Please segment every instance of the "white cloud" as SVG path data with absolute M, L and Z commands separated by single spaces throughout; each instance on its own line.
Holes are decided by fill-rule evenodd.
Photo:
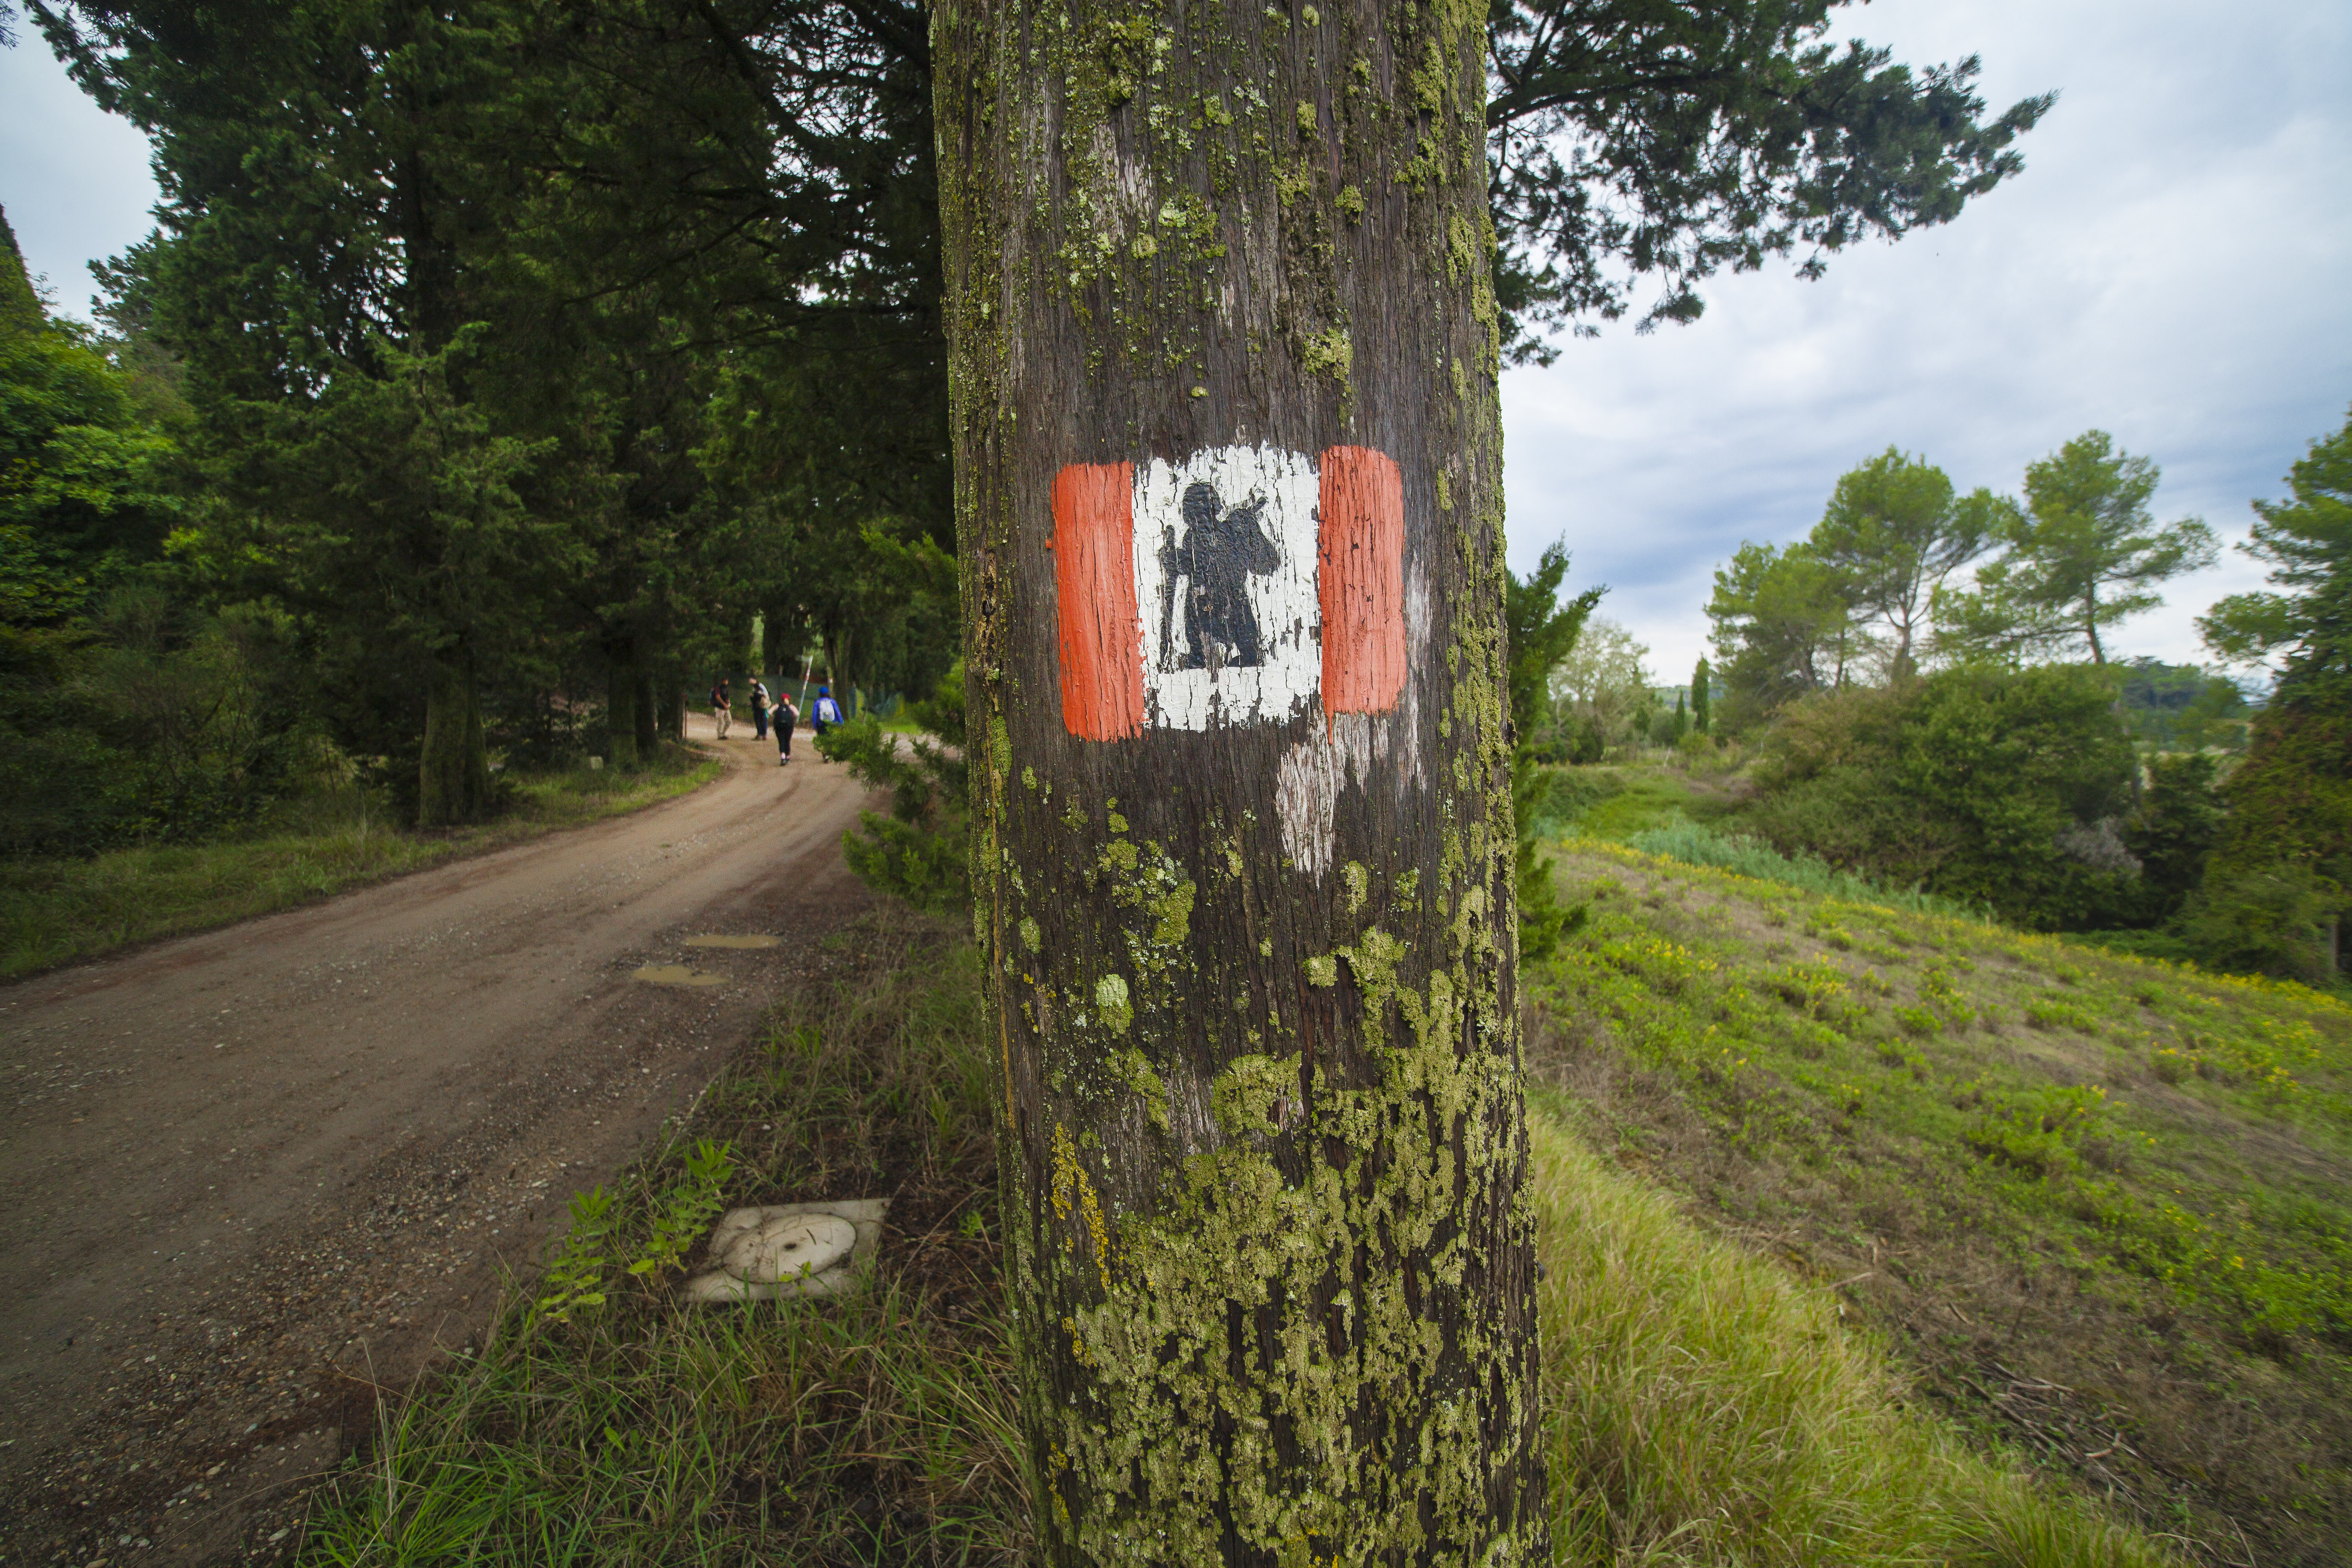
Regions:
M 154 227 L 150 210 L 158 199 L 144 135 L 121 118 L 106 114 L 79 90 L 34 28 L 19 18 L 16 47 L 0 49 L 0 199 L 33 275 L 46 275 L 59 311 L 86 319 L 95 286 L 86 264 L 115 255 L 143 237 Z
M 1780 271 L 1717 282 L 1699 324 L 1570 344 L 1554 368 L 1509 373 L 1504 387 L 1513 563 L 1524 571 L 1550 539 L 1565 535 L 1576 557 L 1573 581 L 1611 583 L 1610 609 L 1655 648 L 1657 668 L 1677 679 L 1704 649 L 1711 570 L 1745 539 L 1791 541 L 1810 529 L 1839 473 L 1889 444 L 1928 456 L 1962 486 L 2017 491 L 2025 464 L 2094 426 L 2164 468 L 2158 516 L 2201 515 L 2232 539 L 2243 535 L 2249 498 L 2284 493 L 2281 477 L 2309 439 L 2337 428 L 2352 398 L 2352 210 L 2333 194 L 2352 188 L 2352 8 L 2278 1 L 2229 9 L 2108 0 L 2061 8 L 2011 0 L 1946 5 L 1883 3 L 1852 12 L 1848 28 L 1916 65 L 1981 52 L 1991 104 L 2056 88 L 2060 104 L 2023 142 L 2027 171 L 1946 227 L 1832 258 L 1827 279 L 1809 285 Z M 2260 570 L 2234 554 L 2214 570 L 2169 584 L 2166 607 L 2126 625 L 2119 647 L 2180 661 L 2200 658 L 2191 619 L 2218 596 L 2255 584 Z

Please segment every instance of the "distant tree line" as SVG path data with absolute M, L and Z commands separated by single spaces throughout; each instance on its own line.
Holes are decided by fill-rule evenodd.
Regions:
M 2269 663 L 2276 679 L 2258 712 L 2225 673 L 2111 658 L 2115 626 L 2159 602 L 2158 585 L 2217 557 L 2212 531 L 2194 518 L 2159 523 L 2149 510 L 2158 469 L 2093 430 L 2027 468 L 2021 500 L 1980 490 L 1964 497 L 1926 460 L 1890 449 L 1843 476 L 1811 535 L 1787 548 L 1746 543 L 1717 574 L 1709 612 L 1727 692 L 1717 724 L 1761 747 L 1741 822 L 1777 844 L 1885 880 L 1984 902 L 2015 921 L 2042 929 L 2141 931 L 2150 951 L 2317 978 L 2337 972 L 2340 923 L 2352 897 L 2352 682 L 2344 678 L 2352 602 L 2352 422 L 2294 466 L 2287 501 L 2260 501 L 2248 552 L 2271 566 L 2273 591 L 2223 600 L 2199 625 L 2224 663 Z

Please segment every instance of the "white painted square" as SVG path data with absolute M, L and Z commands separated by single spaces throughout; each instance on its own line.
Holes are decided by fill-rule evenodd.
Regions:
M 1279 721 L 1306 712 L 1317 696 L 1321 675 L 1318 567 L 1319 482 L 1315 462 L 1306 455 L 1263 446 L 1205 449 L 1173 464 L 1156 459 L 1136 467 L 1133 496 L 1134 552 L 1146 726 L 1192 731 L 1256 721 Z M 1185 501 L 1195 485 L 1206 485 L 1213 496 L 1220 552 L 1213 556 L 1193 537 L 1206 510 L 1198 502 L 1189 521 Z M 1258 663 L 1245 662 L 1238 638 L 1255 630 Z M 1222 543 L 1237 537 L 1246 547 L 1245 556 Z

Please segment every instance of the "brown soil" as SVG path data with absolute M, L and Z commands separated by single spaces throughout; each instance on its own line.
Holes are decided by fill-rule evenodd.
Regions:
M 746 732 L 719 747 L 733 765 L 716 784 L 664 805 L 263 919 L 0 989 L 0 1067 L 12 1112 L 0 1141 L 0 1258 L 9 1287 L 0 1307 L 0 1563 L 199 1563 L 277 1553 L 312 1482 L 366 1436 L 380 1388 L 399 1387 L 482 1326 L 502 1279 L 550 1234 L 572 1193 L 607 1177 L 702 1089 L 778 995 L 821 963 L 817 941 L 866 904 L 837 849 L 866 792 L 804 745 L 784 770 Z M 639 965 L 683 963 L 727 980 L 687 989 L 634 982 Z M 687 949 L 684 939 L 702 933 L 774 933 L 785 941 L 767 950 Z

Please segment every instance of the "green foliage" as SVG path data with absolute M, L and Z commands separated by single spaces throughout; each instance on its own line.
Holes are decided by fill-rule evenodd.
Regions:
M 1734 731 L 1752 725 L 1786 703 L 1807 693 L 1844 688 L 1867 646 L 1858 625 L 1853 584 L 1805 543 L 1781 548 L 1744 542 L 1727 564 L 1717 569 L 1707 611 L 1727 690 L 1725 721 Z
M 1937 914 L 1952 918 L 1979 918 L 1986 912 L 1982 908 L 1922 892 L 1915 889 L 1890 889 L 1835 868 L 1813 855 L 1785 855 L 1759 838 L 1680 821 L 1668 826 L 1645 829 L 1629 835 L 1623 841 L 1635 849 L 1693 865 L 1724 869 L 1743 877 L 1780 883 L 1847 902 L 1877 905 L 1907 912 Z
M 175 544 L 192 595 L 289 611 L 323 689 L 313 714 L 347 753 L 393 757 L 415 781 L 403 792 L 426 821 L 466 821 L 488 810 L 490 748 L 556 762 L 592 723 L 615 761 L 650 750 L 683 689 L 735 668 L 754 612 L 780 633 L 818 621 L 840 679 L 904 672 L 927 684 L 954 637 L 953 606 L 896 580 L 868 542 L 948 534 L 929 84 L 902 58 L 908 34 L 875 12 L 833 17 L 821 42 L 758 7 L 707 6 L 688 23 L 631 1 L 553 11 L 485 0 L 434 10 L 387 5 L 186 9 L 139 3 L 43 11 L 42 26 L 91 90 L 152 132 L 173 204 L 165 233 L 107 269 L 114 313 L 177 368 L 204 488 Z
M 1589 616 L 1573 647 L 1553 671 L 1549 686 L 1552 725 L 1549 742 L 1538 742 L 1541 761 L 1587 763 L 1601 762 L 1608 747 L 1638 739 L 1637 727 L 1645 723 L 1651 702 L 1652 676 L 1643 665 L 1649 650 L 1616 622 L 1597 614 Z
M 683 1268 L 687 1257 L 721 1211 L 723 1190 L 735 1167 L 730 1145 L 702 1137 L 686 1155 L 679 1177 L 647 1204 L 647 1235 L 627 1271 L 634 1276 L 659 1279 L 672 1270 Z
M 2122 677 L 2117 694 L 2135 736 L 2155 751 L 2198 751 L 2214 747 L 2234 752 L 2245 749 L 2247 704 L 2243 689 L 2231 679 L 2191 666 L 2175 666 L 2141 657 L 2117 666 Z
M 1771 737 L 1748 825 L 1786 853 L 1817 855 L 1833 866 L 1896 886 L 1918 886 L 1949 899 L 1989 904 L 2007 918 L 2041 930 L 2116 922 L 2133 910 L 2138 868 L 2119 833 L 2133 805 L 2134 757 L 2105 675 L 2085 667 L 2052 666 L 2009 673 L 1967 667 L 1895 688 L 1823 693 L 1787 709 Z
M 2340 973 L 2343 919 L 2352 911 L 2352 419 L 2342 431 L 2313 445 L 2289 474 L 2293 502 L 2255 502 L 2258 519 L 2246 551 L 2271 565 L 2271 582 L 2288 592 L 2243 595 L 2222 601 L 2200 626 L 2215 649 L 2236 658 L 2284 654 L 2284 668 L 2271 701 L 2253 721 L 2248 758 L 2221 788 L 2229 811 L 2201 889 L 2181 922 L 2187 939 L 2218 963 L 2327 983 Z
M 1711 730 L 1712 675 L 1708 659 L 1702 654 L 1695 668 L 1690 696 L 1691 703 L 1691 729 L 1697 733 L 1707 734 Z
M 570 1221 L 566 1233 L 551 1255 L 532 1300 L 527 1324 L 569 1322 L 573 1312 L 595 1310 L 605 1306 L 604 1275 L 614 1259 L 608 1255 L 618 1223 L 614 1196 L 601 1184 L 572 1195 L 569 1205 Z
M 835 727 L 816 742 L 823 756 L 845 764 L 863 784 L 892 792 L 890 816 L 862 811 L 858 828 L 844 832 L 843 846 L 846 861 L 861 880 L 928 913 L 955 916 L 969 909 L 971 900 L 967 837 L 969 776 L 962 665 L 960 660 L 941 677 L 929 702 L 908 704 L 910 717 L 925 732 L 905 742 L 870 714 Z
M 2125 843 L 2140 863 L 2140 920 L 2158 925 L 2177 913 L 2202 880 L 2207 858 L 2221 829 L 2224 816 L 2222 800 L 2215 786 L 2216 760 L 2201 752 L 2153 757 L 2147 766 L 2147 784 L 2138 806 L 2124 833 Z
M 1537 819 L 1547 781 L 1537 762 L 1537 732 L 1548 710 L 1554 671 L 1573 650 L 1587 619 L 1607 589 L 1591 587 L 1563 604 L 1559 591 L 1570 564 L 1564 545 L 1556 542 L 1544 550 L 1537 571 L 1523 582 L 1506 568 L 1506 625 L 1508 652 L 1507 685 L 1514 748 L 1512 764 L 1512 796 L 1517 832 L 1515 875 L 1519 952 L 1531 961 L 1549 954 L 1562 935 L 1581 921 L 1581 910 L 1559 904 L 1547 861 L 1538 854 Z
M 2329 951 L 2327 925 L 2343 907 L 2340 888 L 2324 883 L 2310 867 L 2283 860 L 2242 860 L 2217 856 L 2210 863 L 2204 882 L 2178 923 L 2181 934 L 2200 962 L 2226 971 L 2271 974 L 2326 985 L 2336 978 L 2336 960 Z
M 1843 595 L 1856 609 L 1883 620 L 1893 638 L 1888 668 L 1898 679 L 1912 673 L 1931 597 L 1950 574 L 1972 561 L 2015 520 L 2016 505 L 1982 489 L 1962 500 L 1942 470 L 1892 447 L 1842 476 L 1808 542 L 1811 553 L 1846 584 Z
M 2341 430 L 2314 442 L 2287 475 L 2292 501 L 2253 501 L 2257 520 L 2242 551 L 2269 565 L 2272 584 L 2289 592 L 2268 592 L 2224 598 L 2198 624 L 2206 640 L 2223 658 L 2243 662 L 2285 654 L 2278 697 L 2286 701 L 2344 684 L 2352 674 L 2352 416 Z
M 2024 512 L 2008 510 L 1999 524 L 2005 554 L 1979 572 L 1973 592 L 1948 596 L 1937 611 L 1954 647 L 2011 657 L 2086 648 L 2095 663 L 2106 661 L 2102 634 L 2121 620 L 2161 604 L 2156 584 L 2211 563 L 2219 551 L 2210 530 L 2195 518 L 2158 525 L 2147 505 L 2161 476 L 2153 461 L 2116 449 L 2107 433 L 2092 429 L 2026 468 Z

